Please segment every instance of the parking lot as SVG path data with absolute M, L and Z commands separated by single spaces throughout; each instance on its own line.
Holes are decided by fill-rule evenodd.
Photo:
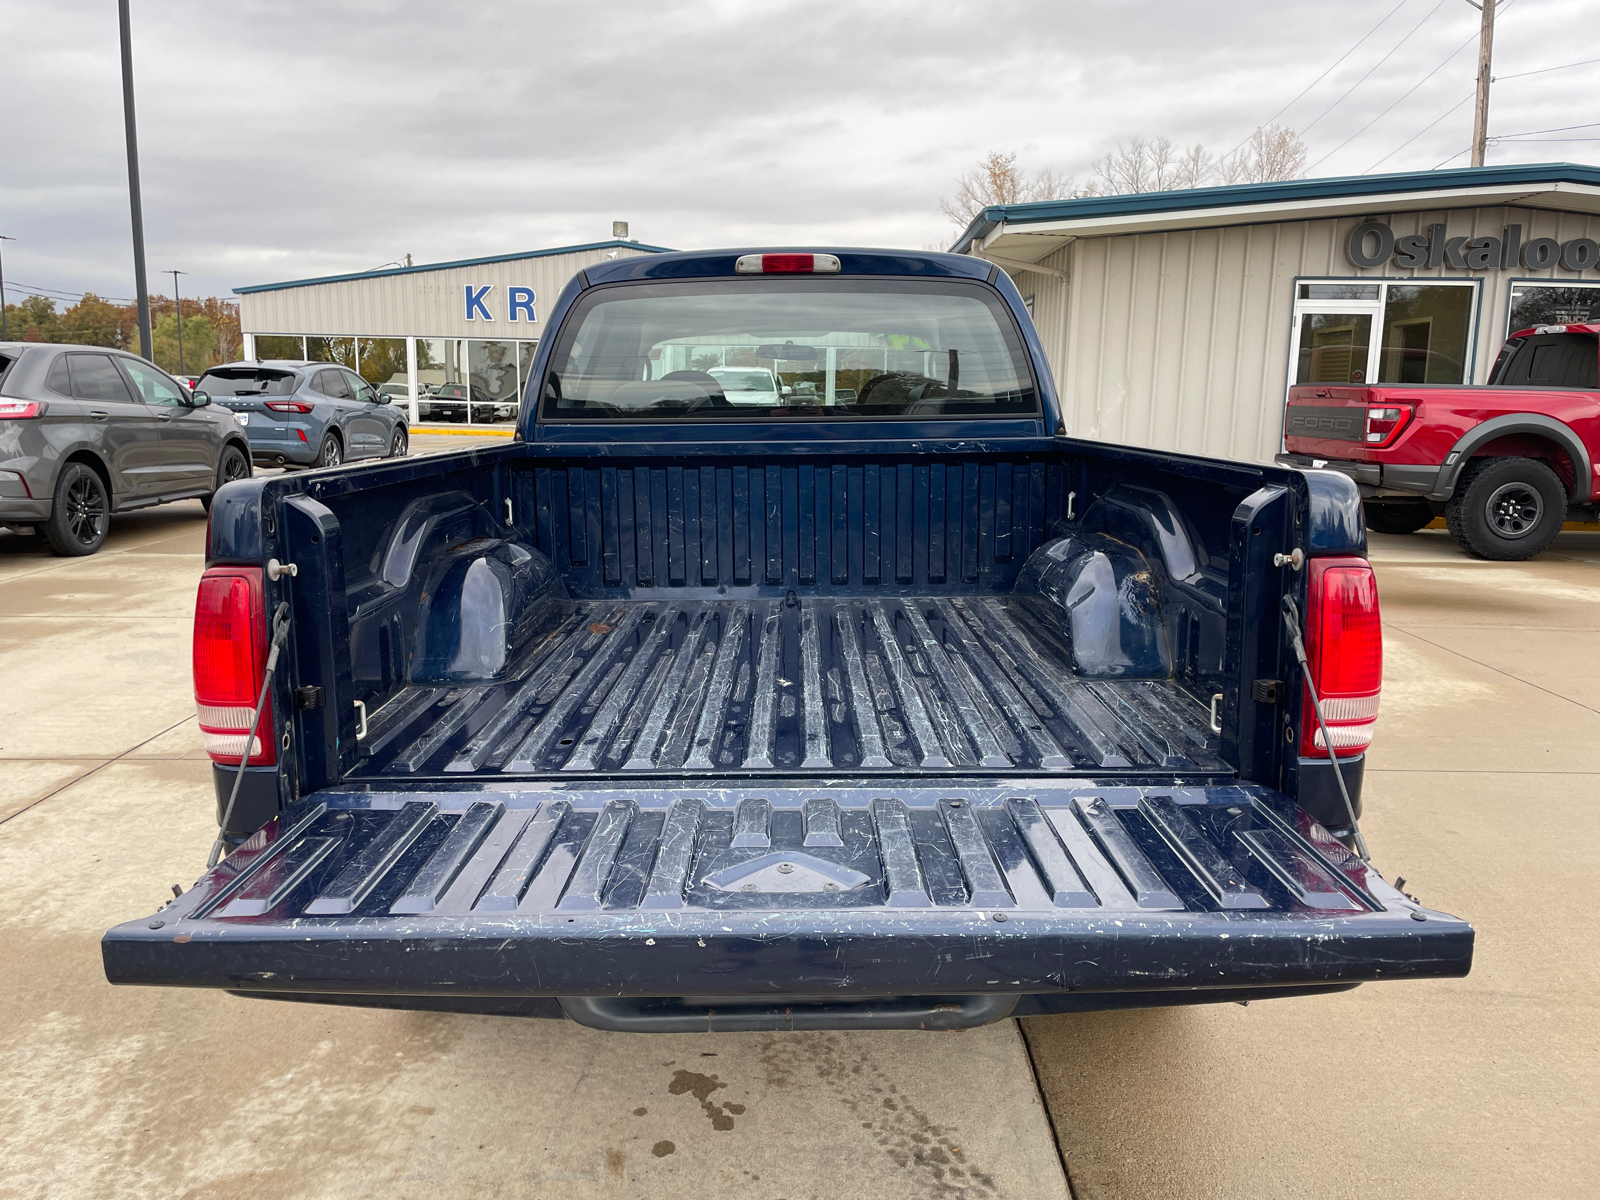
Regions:
M 1007 1197 L 1590 1196 L 1600 1175 L 1595 957 L 1584 906 L 1600 866 L 1594 794 L 1600 751 L 1600 533 L 1563 533 L 1552 551 L 1528 565 L 1469 561 L 1442 532 L 1372 540 L 1385 609 L 1387 674 L 1380 731 L 1367 770 L 1365 830 L 1378 866 L 1429 905 L 1469 917 L 1479 930 L 1476 966 L 1468 980 L 1380 985 L 1313 999 L 1006 1022 L 960 1035 L 889 1033 L 637 1037 L 548 1022 L 327 1008 L 105 985 L 97 942 L 105 927 L 151 910 L 200 872 L 214 828 L 209 766 L 194 728 L 188 654 L 194 585 L 202 565 L 204 512 L 192 501 L 119 517 L 102 552 L 86 559 L 52 559 L 36 538 L 0 537 L 0 1003 L 0 1196 L 475 1196 Z M 476 439 L 417 434 L 413 453 L 464 448 Z

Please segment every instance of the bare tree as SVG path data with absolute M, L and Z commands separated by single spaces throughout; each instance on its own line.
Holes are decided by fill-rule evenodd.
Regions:
M 1265 182 L 1297 178 L 1304 172 L 1308 151 L 1306 145 L 1295 131 L 1275 124 L 1256 129 L 1247 143 L 1218 163 L 1218 182 L 1227 184 Z
M 958 177 L 955 199 L 940 196 L 939 209 L 959 230 L 964 230 L 986 208 L 991 206 L 1066 198 L 1074 195 L 1074 179 L 1047 167 L 1029 174 L 1016 167 L 1016 151 L 1006 153 L 991 151 L 977 166 Z

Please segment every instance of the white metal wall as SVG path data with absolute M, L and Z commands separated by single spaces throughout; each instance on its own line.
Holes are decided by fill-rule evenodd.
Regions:
M 421 271 L 247 293 L 240 296 L 241 329 L 248 334 L 310 334 L 326 336 L 512 338 L 540 338 L 545 317 L 563 287 L 580 269 L 618 257 L 631 257 L 647 251 L 613 248 L 437 270 Z M 507 288 L 520 285 L 535 289 L 535 323 L 507 320 Z M 466 321 L 464 287 L 469 284 L 477 288 L 493 284 L 486 301 L 494 319 Z
M 1524 238 L 1600 238 L 1600 217 L 1518 208 L 1495 207 L 1393 214 L 1079 239 L 1039 263 L 1066 272 L 1068 278 L 1012 270 L 1022 293 L 1034 295 L 1034 316 L 1061 395 L 1067 430 L 1076 436 L 1241 460 L 1269 462 L 1280 446 L 1281 413 L 1287 385 L 1295 277 L 1412 279 L 1430 277 L 1481 279 L 1472 379 L 1484 381 L 1503 339 L 1512 279 L 1597 280 L 1594 272 L 1516 269 L 1478 272 L 1440 269 L 1355 268 L 1344 255 L 1349 233 L 1362 220 L 1383 221 L 1400 237 L 1444 222 L 1448 236 L 1501 236 L 1504 225 L 1522 224 Z

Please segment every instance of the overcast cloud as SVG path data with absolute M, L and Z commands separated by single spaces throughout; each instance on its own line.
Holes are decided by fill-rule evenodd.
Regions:
M 1227 151 L 1267 120 L 1392 11 L 1376 33 L 1278 119 L 1306 133 L 1314 176 L 1467 165 L 1470 101 L 1390 155 L 1473 90 L 1478 12 L 1463 0 L 1156 2 L 705 2 L 254 3 L 237 0 L 133 0 L 135 67 L 150 287 L 165 292 L 163 268 L 186 269 L 185 294 L 227 294 L 233 286 L 374 268 L 410 254 L 419 263 L 602 240 L 620 218 L 643 243 L 680 248 L 762 244 L 949 245 L 953 232 L 936 207 L 959 173 L 992 147 L 1087 179 L 1093 158 L 1141 132 Z M 115 0 L 1 1 L 0 216 L 8 294 L 31 287 L 132 296 Z M 1501 77 L 1596 57 L 1594 0 L 1502 0 L 1494 70 Z M 1491 112 L 1491 134 L 1545 130 L 1592 120 L 1600 63 L 1498 82 Z M 1501 142 L 1490 149 L 1490 163 L 1600 160 L 1594 141 Z M 1310 124 L 1389 52 L 1396 51 L 1341 103 Z M 1392 113 L 1373 119 L 1437 67 Z M 1594 127 L 1545 136 L 1594 139 Z

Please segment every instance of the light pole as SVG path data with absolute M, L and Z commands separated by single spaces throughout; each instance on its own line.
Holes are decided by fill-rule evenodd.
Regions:
M 0 341 L 9 341 L 5 312 L 6 306 L 3 276 L 3 256 L 0 256 Z M 0 242 L 17 239 L 4 235 L 0 235 Z
M 129 0 L 119 0 L 119 18 L 125 123 L 138 320 L 143 356 L 153 362 L 153 352 L 145 262 L 141 196 L 139 178 L 134 97 Z
M 183 352 L 182 329 L 181 299 L 179 295 L 179 285 L 178 276 L 187 272 L 175 269 L 162 272 L 174 275 L 174 300 L 177 311 L 177 328 L 179 363 L 179 374 L 184 374 L 184 357 Z

